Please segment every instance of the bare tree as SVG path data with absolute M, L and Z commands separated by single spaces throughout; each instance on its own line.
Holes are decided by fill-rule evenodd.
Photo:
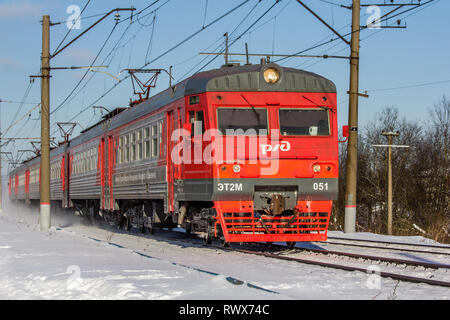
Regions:
M 362 130 L 359 140 L 358 149 L 358 214 L 357 227 L 359 231 L 366 231 L 378 233 L 386 233 L 387 229 L 386 200 L 386 185 L 387 167 L 386 150 L 372 147 L 373 144 L 385 144 L 384 137 L 380 135 L 382 131 L 400 131 L 400 136 L 395 138 L 394 144 L 410 145 L 410 149 L 393 149 L 393 201 L 394 233 L 398 235 L 413 235 L 420 234 L 437 240 L 446 242 L 450 241 L 449 234 L 450 217 L 449 202 L 450 167 L 449 163 L 450 143 L 450 102 L 445 96 L 430 111 L 430 119 L 422 124 L 400 118 L 398 109 L 391 107 L 387 107 L 372 121 Z M 345 200 L 344 202 L 345 161 L 346 145 L 340 145 L 340 189 L 339 199 L 334 205 L 330 225 L 330 229 L 343 230 Z

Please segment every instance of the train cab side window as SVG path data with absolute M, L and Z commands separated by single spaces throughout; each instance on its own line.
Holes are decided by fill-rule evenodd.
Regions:
M 190 111 L 189 114 L 189 122 L 191 125 L 191 136 L 202 135 L 205 131 L 204 115 L 203 111 Z
M 192 105 L 198 104 L 200 101 L 199 96 L 190 96 L 189 99 L 189 104 Z

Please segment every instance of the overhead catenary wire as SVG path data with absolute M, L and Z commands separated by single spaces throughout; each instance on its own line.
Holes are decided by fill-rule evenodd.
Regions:
M 376 22 L 382 23 L 408 12 L 414 10 L 418 10 L 403 18 L 405 19 L 410 16 L 426 8 L 431 5 L 440 1 L 441 0 L 429 0 L 417 6 L 408 8 L 392 16 L 387 16 Z M 319 42 L 308 48 L 292 54 L 292 56 L 304 53 L 323 46 L 339 40 L 338 36 L 327 41 Z M 384 30 L 385 29 L 381 28 L 367 37 L 360 39 L 362 41 Z M 275 62 L 279 62 L 286 59 L 290 59 L 290 56 L 287 56 L 274 61 Z M 327 51 L 341 44 L 339 43 L 333 46 L 322 52 L 326 52 Z M 305 68 L 308 68 L 315 64 L 319 63 L 324 60 L 319 60 Z M 369 29 L 364 26 L 360 28 L 359 27 L 358 31 Z M 333 52 L 332 55 L 342 51 L 348 47 L 344 47 L 344 48 L 338 51 Z M 346 37 L 352 34 L 354 32 L 350 32 L 342 36 Z M 304 65 L 307 62 L 304 62 L 296 66 L 297 67 Z M 349 24 L 339 29 L 339 31 L 348 26 Z
M 248 18 L 254 11 L 256 8 L 260 3 L 260 1 L 258 0 L 255 4 L 244 17 L 239 23 L 231 32 L 228 36 L 232 36 L 239 28 Z M 179 79 L 183 79 L 199 66 L 201 64 L 206 60 L 208 59 L 208 56 L 206 56 L 202 59 L 179 78 Z M 222 36 L 217 40 L 221 43 L 213 50 L 214 52 L 220 49 L 223 45 Z M 198 56 L 198 53 L 195 55 Z
M 244 32 L 243 32 L 229 44 L 230 47 L 244 35 L 259 21 L 276 5 L 282 1 L 282 0 L 277 1 L 272 4 L 264 13 L 247 28 L 246 28 Z M 204 65 L 193 74 L 196 74 L 201 71 L 205 68 L 216 59 L 219 55 L 215 55 L 209 62 Z M 226 50 L 224 49 L 219 53 L 222 53 Z
M 11 123 L 14 123 L 22 108 L 24 104 L 24 103 L 28 96 L 34 83 L 34 78 L 31 78 L 29 83 L 23 96 L 20 104 L 12 120 L 11 119 Z M 6 129 L 5 134 L 9 130 L 11 126 Z
M 119 47 L 119 44 L 123 39 L 127 31 L 129 30 L 130 26 L 138 20 L 135 20 L 130 22 L 119 39 L 111 50 L 103 61 L 102 66 L 107 60 L 109 56 L 110 58 L 109 65 L 114 57 L 116 51 L 120 48 L 126 45 L 131 41 L 135 39 L 137 35 L 143 27 L 142 25 L 132 38 L 129 39 L 126 43 Z M 86 87 L 89 82 L 95 75 L 94 72 L 89 79 L 85 83 L 71 99 L 64 102 L 64 104 L 68 104 Z M 153 5 L 161 0 L 157 0 L 137 13 L 139 14 L 150 8 Z M 160 6 L 154 10 L 149 13 L 150 14 L 155 12 L 171 0 L 167 0 Z M 125 19 L 118 22 L 115 26 L 124 21 L 127 21 Z M 86 75 L 86 73 L 77 85 L 78 86 Z M 56 109 L 62 108 L 60 104 Z M 57 111 L 55 109 L 52 113 Z M 144 17 L 148 15 L 146 14 Z
M 50 112 L 50 116 L 56 112 L 65 105 L 65 103 L 75 91 L 79 86 L 86 76 L 90 70 L 91 69 L 87 69 L 82 77 L 78 82 L 74 88 L 72 90 L 66 97 L 58 106 L 57 108 Z M 90 65 L 90 67 L 92 67 L 98 58 L 100 54 L 103 50 L 109 40 L 115 29 L 117 25 L 118 24 L 114 24 L 114 25 L 108 36 L 94 59 Z
M 145 68 L 148 65 L 158 60 L 182 45 L 203 31 L 215 24 L 241 7 L 245 4 L 251 0 L 245 0 L 220 16 L 209 23 L 199 30 L 196 31 L 161 54 L 157 57 L 143 65 L 141 68 Z M 112 91 L 124 81 L 130 77 L 130 75 L 125 76 L 117 82 L 99 97 L 93 102 L 79 112 L 73 117 L 68 121 L 72 121 L 84 112 L 89 109 L 108 94 Z
M 57 52 L 62 45 L 66 39 L 68 35 L 69 35 L 73 28 L 68 28 L 68 30 L 64 37 L 63 38 L 60 42 L 56 49 L 55 48 L 54 53 Z M 74 24 L 78 22 L 80 19 L 85 10 L 89 4 L 91 0 L 88 0 L 85 5 L 81 11 Z
M 27 116 L 29 116 L 31 112 L 40 107 L 40 103 L 31 109 L 20 118 L 16 121 L 11 123 L 8 127 L 2 134 L 5 135 L 8 133 L 11 128 L 12 128 Z M 18 134 L 17 134 L 13 136 L 18 136 Z

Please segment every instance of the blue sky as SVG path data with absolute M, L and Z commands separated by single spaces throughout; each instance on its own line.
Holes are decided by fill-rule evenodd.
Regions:
M 282 0 L 262 16 L 275 2 L 274 0 L 249 0 L 230 14 L 202 31 L 169 53 L 157 58 L 163 53 L 244 1 L 240 0 L 160 0 L 141 14 L 130 26 L 129 19 L 117 25 L 100 53 L 95 65 L 106 63 L 109 67 L 105 71 L 122 79 L 127 72 L 118 73 L 125 68 L 139 68 L 149 61 L 157 60 L 149 64 L 147 68 L 173 68 L 174 77 L 178 81 L 198 70 L 209 58 L 200 63 L 205 57 L 197 54 L 202 51 L 212 51 L 223 46 L 223 33 L 237 30 L 230 36 L 231 52 L 243 52 L 246 41 L 251 53 L 295 53 L 335 36 L 294 0 Z M 407 29 L 363 30 L 361 34 L 360 91 L 369 91 L 370 99 L 359 98 L 359 122 L 362 127 L 386 106 L 398 107 L 400 115 L 412 120 L 426 121 L 429 109 L 445 94 L 450 97 L 450 32 L 447 23 L 450 12 L 450 0 L 435 0 L 432 4 L 412 11 L 403 15 L 402 24 L 406 23 Z M 36 80 L 29 89 L 29 75 L 39 74 L 41 45 L 41 20 L 43 14 L 49 14 L 53 23 L 62 22 L 51 27 L 51 52 L 55 51 L 68 31 L 65 23 L 70 14 L 66 10 L 71 4 L 83 8 L 87 1 L 26 0 L 0 1 L 0 99 L 8 101 L 21 101 L 27 91 L 26 102 L 40 102 L 40 79 Z M 119 84 L 111 77 L 102 73 L 89 73 L 65 104 L 61 105 L 86 71 L 54 70 L 51 79 L 51 134 L 61 140 L 55 122 L 74 121 L 80 124 L 75 133 L 101 119 L 100 111 L 88 107 L 92 104 L 112 109 L 119 106 L 126 106 L 132 95 L 131 80 L 127 79 Z M 348 61 L 339 59 L 308 59 L 292 58 L 280 62 L 283 66 L 295 67 L 317 73 L 334 81 L 338 89 L 338 113 L 339 127 L 347 123 L 349 72 Z M 90 65 L 107 39 L 114 25 L 114 15 L 111 15 L 51 61 L 51 66 L 73 66 Z M 6 136 L 40 136 L 40 123 L 37 110 L 27 113 L 36 105 L 26 104 L 1 103 L 1 127 Z M 91 0 L 82 15 L 81 29 L 70 32 L 64 44 L 95 22 L 101 15 L 116 7 L 135 7 L 137 13 L 155 1 Z M 344 34 L 350 32 L 351 11 L 332 4 L 350 4 L 351 0 L 305 0 L 306 4 L 316 11 L 331 25 Z M 349 49 L 343 41 L 338 40 L 305 53 L 348 55 Z M 162 74 L 153 94 L 168 87 L 168 77 Z M 30 148 L 27 142 L 17 142 L 6 147 L 7 151 Z M 220 56 L 205 68 L 217 68 L 224 62 Z M 370 15 L 364 7 L 361 11 L 361 24 L 365 24 Z M 115 88 L 96 103 L 97 99 L 116 84 Z M 362 3 L 383 3 L 385 0 L 373 1 L 362 0 Z M 121 12 L 121 20 L 129 16 L 128 12 Z M 6 131 L 13 121 L 21 120 L 17 124 Z M 389 10 L 381 7 L 381 15 Z M 250 62 L 258 63 L 259 57 Z M 261 16 L 260 20 L 248 29 Z M 394 1 L 406 3 L 411 1 Z

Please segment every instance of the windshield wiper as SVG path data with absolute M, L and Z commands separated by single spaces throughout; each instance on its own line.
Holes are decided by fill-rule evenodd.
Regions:
M 256 115 L 258 120 L 258 125 L 260 125 L 261 124 L 260 117 L 259 113 L 256 110 L 252 104 L 250 104 L 250 102 L 245 98 L 243 94 L 241 94 L 241 96 L 247 103 L 252 109 L 253 111 Z
M 309 101 L 319 107 L 323 109 L 333 111 L 331 112 L 335 113 L 335 110 L 333 108 L 326 106 L 320 105 L 311 100 L 303 95 L 302 96 L 303 98 Z

